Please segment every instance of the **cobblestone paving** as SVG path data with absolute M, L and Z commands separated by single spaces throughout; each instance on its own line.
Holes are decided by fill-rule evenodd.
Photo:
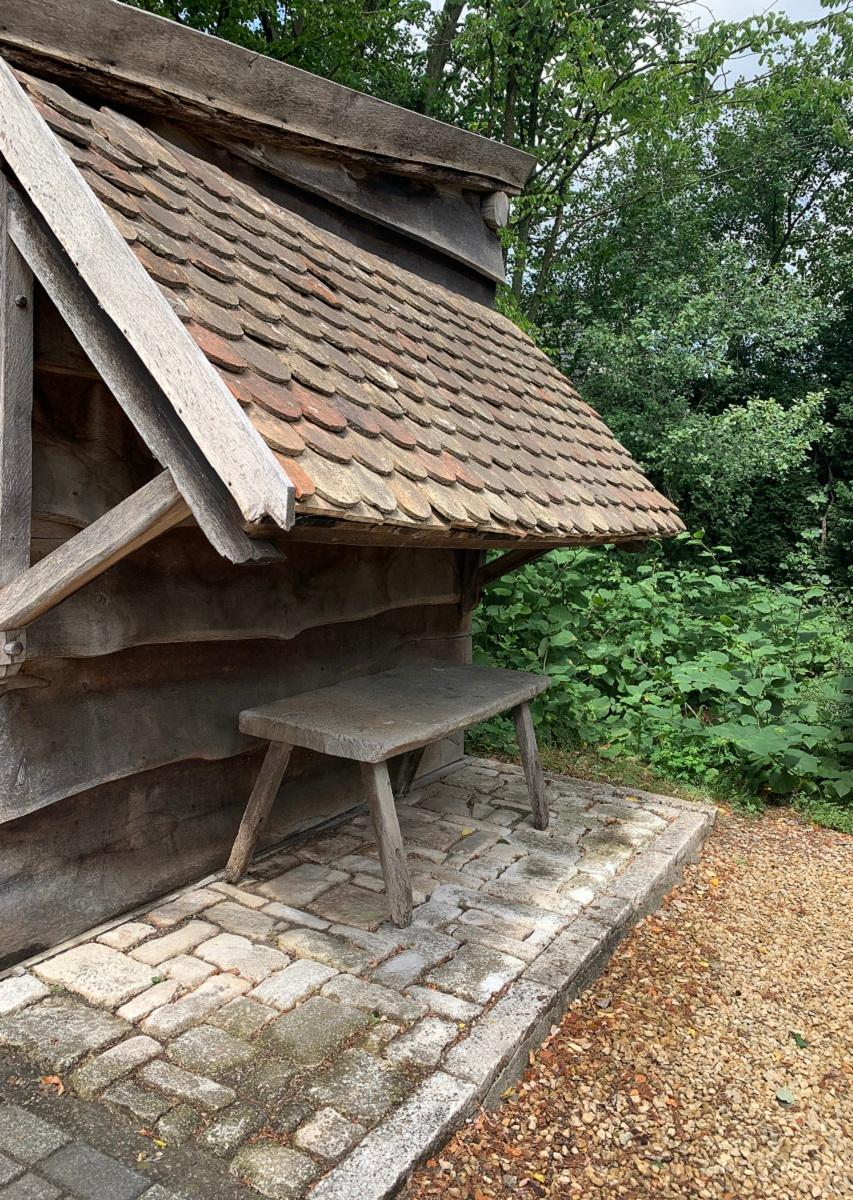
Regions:
M 365 814 L 259 861 L 239 888 L 211 880 L 65 948 L 0 981 L 0 1049 L 22 1062 L 22 1098 L 34 1069 L 48 1077 L 57 1125 L 14 1102 L 0 1106 L 0 1198 L 197 1200 L 257 1193 L 278 1200 L 379 1200 L 479 1102 L 494 1102 L 571 999 L 600 971 L 623 932 L 675 882 L 679 863 L 699 848 L 713 818 L 709 811 L 674 800 L 560 777 L 548 780 L 551 826 L 544 833 L 532 829 L 521 769 L 480 759 L 467 763 L 398 805 L 417 905 L 411 927 L 400 931 L 390 923 L 375 842 Z M 93 1111 L 117 1132 L 118 1154 L 109 1155 L 90 1136 Z M 152 1180 L 175 1181 L 176 1192 Z

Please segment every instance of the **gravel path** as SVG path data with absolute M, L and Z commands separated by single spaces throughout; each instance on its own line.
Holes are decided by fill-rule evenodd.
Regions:
M 853 1191 L 853 838 L 808 827 L 789 814 L 772 812 L 757 822 L 722 813 L 700 863 L 688 868 L 684 885 L 669 896 L 662 910 L 639 925 L 617 951 L 606 973 L 575 1003 L 498 1112 L 480 1115 L 428 1162 L 402 1194 L 401 1200 L 451 1197 L 472 1200 L 513 1196 L 640 1200 L 739 1200 L 743 1198 L 845 1200 Z

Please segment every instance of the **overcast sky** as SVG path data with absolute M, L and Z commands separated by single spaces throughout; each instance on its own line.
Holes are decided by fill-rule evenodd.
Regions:
M 796 20 L 812 20 L 823 13 L 819 0 L 780 0 L 775 4 L 768 6 L 767 0 L 713 0 L 709 5 L 696 5 L 697 15 L 705 14 L 710 10 L 717 19 L 732 20 L 742 19 L 766 11 L 770 6 L 774 11 L 783 12 Z

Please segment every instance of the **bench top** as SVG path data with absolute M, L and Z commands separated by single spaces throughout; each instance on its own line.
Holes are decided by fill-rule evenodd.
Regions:
M 404 667 L 355 679 L 243 711 L 239 721 L 241 731 L 272 741 L 279 741 L 362 762 L 380 762 L 411 749 L 415 749 L 531 699 L 549 686 L 549 680 L 541 675 L 476 665 L 448 665 L 427 663 Z

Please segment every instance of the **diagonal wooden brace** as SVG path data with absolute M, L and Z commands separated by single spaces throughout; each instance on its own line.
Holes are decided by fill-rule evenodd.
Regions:
M 174 482 L 170 472 L 166 470 L 0 589 L 0 629 L 22 629 L 118 561 L 186 518 L 190 511 Z

